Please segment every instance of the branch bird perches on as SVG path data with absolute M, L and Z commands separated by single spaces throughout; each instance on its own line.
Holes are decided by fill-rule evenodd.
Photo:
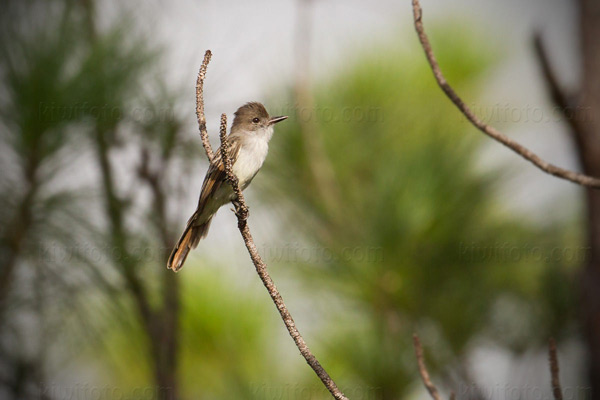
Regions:
M 308 347 L 304 339 L 298 330 L 293 319 L 267 270 L 267 266 L 262 259 L 255 244 L 247 223 L 248 215 L 248 209 L 237 178 L 232 171 L 232 162 L 228 155 L 227 124 L 226 114 L 222 114 L 220 127 L 221 155 L 228 181 L 231 185 L 235 194 L 234 206 L 240 232 L 253 263 L 260 278 L 272 299 L 286 327 L 296 346 L 309 365 L 335 399 L 342 400 L 348 400 Z M 196 109 L 202 142 L 208 158 L 212 163 L 214 156 L 208 137 L 204 112 L 203 83 L 206 73 L 207 66 L 212 55 L 209 49 L 207 50 L 197 78 L 196 89 Z

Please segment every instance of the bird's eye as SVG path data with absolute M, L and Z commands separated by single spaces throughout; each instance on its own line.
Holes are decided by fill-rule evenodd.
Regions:
M 252 122 L 254 123 L 258 123 L 259 122 L 259 118 L 253 118 Z

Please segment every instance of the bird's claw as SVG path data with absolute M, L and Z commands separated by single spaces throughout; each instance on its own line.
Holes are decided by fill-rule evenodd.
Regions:
M 249 214 L 249 210 L 247 206 L 235 200 L 234 199 L 233 204 L 236 210 L 233 210 L 237 217 L 244 221 L 248 219 Z

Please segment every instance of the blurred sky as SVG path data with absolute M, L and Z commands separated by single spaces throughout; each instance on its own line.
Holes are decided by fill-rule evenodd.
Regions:
M 218 130 L 218 115 L 222 112 L 232 113 L 239 105 L 251 100 L 263 101 L 277 88 L 291 84 L 295 75 L 295 34 L 300 0 L 263 1 L 135 0 L 124 2 L 108 0 L 101 2 L 101 20 L 106 23 L 121 14 L 124 7 L 134 16 L 136 29 L 160 43 L 168 50 L 163 72 L 172 84 L 183 89 L 189 108 L 187 113 L 191 134 L 195 134 L 194 99 L 194 83 L 205 49 L 211 49 L 214 55 L 209 69 L 205 93 L 209 131 L 215 144 Z M 439 21 L 458 20 L 472 28 L 475 35 L 483 36 L 502 56 L 499 62 L 482 80 L 480 102 L 467 98 L 463 99 L 496 126 L 512 135 L 550 161 L 568 168 L 577 168 L 572 145 L 564 130 L 564 126 L 554 121 L 532 51 L 531 40 L 534 31 L 539 29 L 547 43 L 556 68 L 566 84 L 574 84 L 578 77 L 576 12 L 571 0 L 484 1 L 470 0 L 451 1 L 423 0 L 425 27 L 432 27 Z M 395 38 L 411 47 L 418 42 L 412 26 L 411 0 L 383 0 L 366 2 L 355 0 L 313 0 L 303 2 L 309 4 L 311 24 L 311 74 L 316 83 L 337 71 L 356 56 L 357 51 Z M 556 204 L 557 197 L 565 201 L 573 200 L 577 187 L 541 173 L 500 145 L 488 143 L 482 153 L 482 165 L 491 168 L 504 168 L 506 163 L 518 169 L 511 173 L 506 192 L 499 194 L 506 197 L 506 207 L 541 220 L 547 218 L 538 212 Z M 560 206 L 557 216 L 571 217 L 573 209 Z M 189 203 L 196 202 L 194 190 Z M 422 52 L 415 52 L 415 57 L 423 57 Z M 463 121 L 457 112 L 457 122 Z
M 287 0 L 269 1 L 131 0 L 127 2 L 105 0 L 99 2 L 99 26 L 104 28 L 122 16 L 132 16 L 134 29 L 166 49 L 161 72 L 171 86 L 183 91 L 182 108 L 188 124 L 188 135 L 199 138 L 195 112 L 195 81 L 205 50 L 211 48 L 213 55 L 205 85 L 205 98 L 209 132 L 214 146 L 218 146 L 218 122 L 220 113 L 225 112 L 231 117 L 236 108 L 247 101 L 269 101 L 275 92 L 292 85 L 296 72 L 296 34 L 300 4 L 308 5 L 312 84 L 317 85 L 357 59 L 361 50 L 387 44 L 395 40 L 414 50 L 414 57 L 424 60 L 413 26 L 411 0 L 360 1 L 356 0 Z M 549 161 L 564 167 L 578 169 L 573 147 L 563 124 L 555 122 L 532 50 L 532 35 L 535 30 L 542 32 L 558 74 L 566 84 L 576 84 L 578 71 L 576 10 L 572 0 L 485 1 L 479 0 L 421 0 L 426 29 L 447 21 L 458 21 L 498 51 L 498 62 L 479 80 L 480 96 L 464 99 L 480 116 L 533 150 Z M 482 169 L 506 170 L 507 179 L 498 192 L 499 204 L 509 212 L 516 212 L 536 223 L 543 223 L 559 218 L 571 219 L 580 207 L 579 189 L 574 185 L 543 173 L 499 144 L 485 139 L 479 156 Z M 246 255 L 236 230 L 235 216 L 224 207 L 215 217 L 210 234 L 191 258 L 201 253 L 235 265 Z M 263 210 L 252 201 L 252 186 L 248 191 L 251 207 L 252 228 L 258 245 L 275 245 L 277 239 L 291 241 L 289 232 L 280 226 L 272 210 Z M 195 208 L 206 166 L 197 170 L 189 183 L 185 206 L 176 211 L 182 226 Z M 267 104 L 273 115 L 291 105 Z M 469 129 L 468 123 L 457 110 L 456 121 Z M 235 249 L 227 254 L 232 260 L 223 260 L 222 248 Z M 245 269 L 248 279 L 253 279 L 253 270 Z M 482 135 L 470 128 L 465 134 Z
M 190 135 L 197 135 L 194 107 L 196 74 L 206 48 L 214 52 L 204 87 L 209 130 L 213 144 L 217 144 L 218 116 L 222 111 L 231 114 L 240 105 L 249 100 L 266 101 L 274 90 L 291 84 L 295 75 L 295 38 L 300 0 L 263 1 L 133 0 L 126 2 L 107 0 L 100 3 L 101 26 L 123 14 L 123 7 L 134 17 L 134 28 L 159 43 L 167 50 L 163 72 L 173 86 L 183 90 Z M 500 60 L 481 80 L 481 97 L 463 99 L 484 118 L 555 164 L 569 168 L 577 168 L 572 145 L 563 125 L 554 121 L 531 45 L 534 30 L 542 32 L 559 75 L 567 85 L 578 81 L 576 12 L 571 0 L 486 1 L 468 0 L 454 1 L 422 0 L 426 28 L 447 20 L 459 21 L 498 50 Z M 383 0 L 366 2 L 355 0 L 313 0 L 308 2 L 310 9 L 310 53 L 313 84 L 334 74 L 355 58 L 358 50 L 396 39 L 408 46 L 416 46 L 417 40 L 412 24 L 412 9 L 410 0 Z M 545 222 L 550 208 L 554 218 L 570 218 L 577 207 L 577 187 L 542 173 L 497 143 L 485 140 L 481 157 L 482 168 L 515 168 L 507 171 L 508 181 L 498 194 L 507 210 L 519 212 L 535 221 Z M 210 240 L 230 240 L 235 224 L 214 222 Z M 189 210 L 194 209 L 204 172 L 200 170 L 197 181 L 190 183 Z M 229 213 L 221 212 L 216 219 L 233 218 Z M 457 110 L 457 123 L 467 124 Z M 414 57 L 425 57 L 418 48 Z M 221 226 L 231 227 L 222 233 Z

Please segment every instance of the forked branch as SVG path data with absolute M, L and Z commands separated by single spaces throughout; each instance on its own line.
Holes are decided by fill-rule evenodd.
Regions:
M 238 227 L 256 270 L 279 312 L 288 331 L 302 355 L 335 399 L 342 400 L 348 400 L 310 350 L 298 330 L 292 317 L 268 272 L 267 267 L 258 252 L 247 223 L 248 209 L 236 176 L 232 173 L 232 162 L 228 155 L 229 145 L 227 138 L 227 121 L 226 114 L 221 114 L 220 137 L 221 143 L 220 152 L 228 182 L 232 185 L 235 196 L 233 203 L 238 221 Z M 198 77 L 196 89 L 197 97 L 197 113 L 203 144 L 209 160 L 213 161 L 213 153 L 206 132 L 206 122 L 204 114 L 202 94 L 202 85 L 207 65 L 211 55 L 210 51 L 207 51 Z
M 446 80 L 441 70 L 433 52 L 428 38 L 425 32 L 422 20 L 422 10 L 418 0 L 412 0 L 413 9 L 414 23 L 419 39 L 436 80 L 438 84 L 447 96 L 470 122 L 479 130 L 490 137 L 506 146 L 525 159 L 529 161 L 543 171 L 562 179 L 568 180 L 583 186 L 600 189 L 600 178 L 590 176 L 578 173 L 556 166 L 545 161 L 532 151 L 506 136 L 495 128 L 485 123 L 476 116 L 473 112 L 456 93 Z
M 203 89 L 204 81 L 206 75 L 207 67 L 210 61 L 212 54 L 210 50 L 206 50 L 203 61 L 198 74 L 196 85 L 196 113 L 199 126 L 202 143 L 210 163 L 213 161 L 214 155 L 210 143 L 206 126 L 206 121 L 204 109 Z

